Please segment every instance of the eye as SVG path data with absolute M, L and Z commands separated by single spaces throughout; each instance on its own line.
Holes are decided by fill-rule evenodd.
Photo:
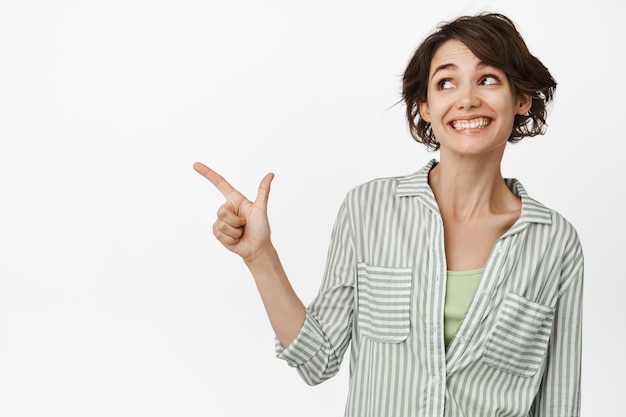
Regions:
M 500 79 L 497 76 L 493 75 L 487 75 L 483 77 L 480 82 L 480 85 L 495 85 L 500 83 Z
M 451 80 L 449 79 L 443 79 L 437 82 L 437 87 L 439 90 L 443 90 L 448 89 L 453 87 L 453 84 Z

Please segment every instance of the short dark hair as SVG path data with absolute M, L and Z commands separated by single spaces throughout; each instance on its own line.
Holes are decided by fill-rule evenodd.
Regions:
M 431 150 L 439 150 L 439 144 L 433 134 L 431 125 L 420 117 L 419 104 L 427 100 L 428 80 L 431 61 L 438 48 L 448 40 L 458 40 L 467 46 L 470 51 L 484 63 L 497 68 L 505 72 L 514 89 L 515 96 L 526 95 L 532 99 L 531 109 L 525 115 L 516 115 L 513 128 L 508 141 L 514 143 L 526 137 L 544 134 L 548 107 L 553 99 L 557 84 L 546 67 L 531 53 L 512 20 L 501 14 L 495 13 L 481 13 L 473 16 L 463 16 L 449 22 L 440 23 L 436 31 L 428 36 L 419 46 L 410 60 L 403 75 L 402 98 L 406 105 L 406 114 L 411 135 L 415 140 L 426 145 Z

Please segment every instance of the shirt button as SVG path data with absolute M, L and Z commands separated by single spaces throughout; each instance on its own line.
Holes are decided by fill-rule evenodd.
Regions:
M 466 342 L 466 338 L 463 336 L 459 336 L 457 339 L 459 343 L 464 344 Z
M 438 376 L 434 376 L 432 379 L 432 384 L 438 384 L 440 382 L 440 378 Z

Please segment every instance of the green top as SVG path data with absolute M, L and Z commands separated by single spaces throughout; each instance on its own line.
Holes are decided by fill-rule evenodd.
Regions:
M 448 346 L 457 330 L 473 296 L 476 288 L 484 270 L 484 267 L 479 269 L 466 271 L 447 271 L 447 275 L 446 292 L 444 310 L 444 338 L 446 346 Z

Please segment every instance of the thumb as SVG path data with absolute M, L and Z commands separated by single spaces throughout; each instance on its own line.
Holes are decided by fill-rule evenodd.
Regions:
M 259 205 L 261 208 L 266 209 L 270 190 L 270 185 L 274 177 L 274 173 L 268 173 L 262 180 L 260 184 L 258 189 L 258 193 L 255 202 L 255 204 Z

